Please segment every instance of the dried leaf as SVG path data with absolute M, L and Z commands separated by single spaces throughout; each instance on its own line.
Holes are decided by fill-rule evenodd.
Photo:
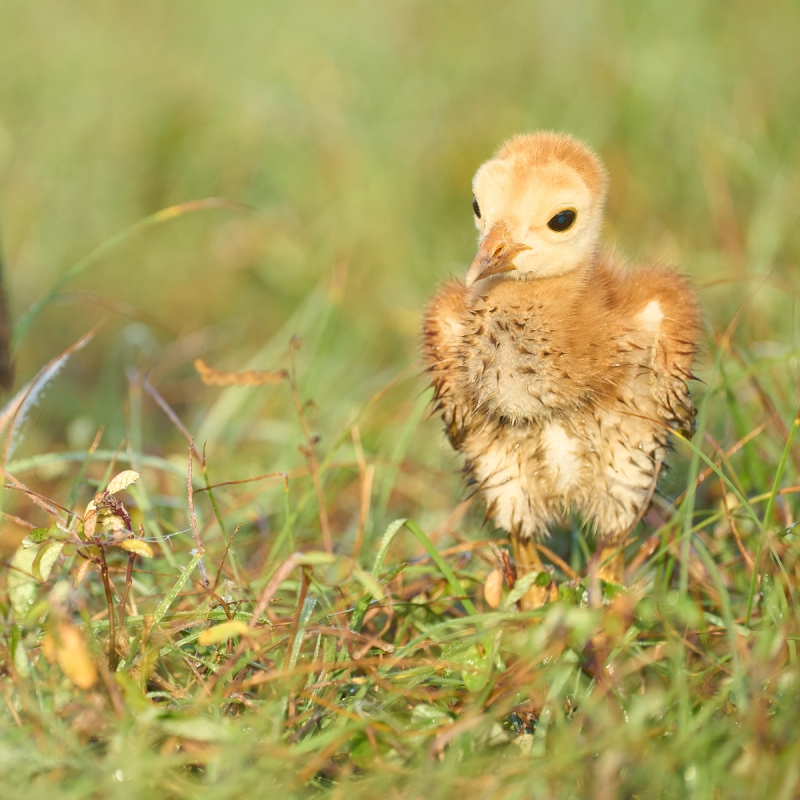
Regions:
M 153 558 L 153 551 L 149 544 L 141 539 L 132 538 L 130 539 L 126 539 L 118 543 L 118 547 L 146 558 Z
M 236 636 L 242 636 L 247 635 L 250 631 L 247 624 L 241 620 L 230 620 L 203 631 L 198 638 L 198 643 L 203 646 L 208 646 L 222 642 Z
M 91 561 L 87 560 L 83 560 L 80 566 L 75 574 L 75 587 L 77 588 L 81 583 L 84 579 L 89 570 L 93 565 Z
M 109 483 L 106 491 L 111 494 L 114 494 L 126 488 L 141 477 L 140 473 L 133 470 L 124 470 L 116 475 Z
M 87 505 L 83 522 L 83 538 L 90 539 L 96 534 L 97 530 L 114 532 L 131 530 L 131 520 L 122 502 L 110 491 L 106 490 L 95 495 L 92 501 Z M 112 480 L 110 487 L 114 487 L 119 491 L 136 480 L 140 475 L 130 469 L 119 474 Z
M 97 512 L 93 502 L 88 506 L 84 516 L 83 525 L 83 538 L 90 539 L 94 537 L 97 523 Z
M 491 571 L 487 577 L 484 586 L 484 597 L 487 604 L 490 608 L 494 609 L 499 606 L 501 599 L 503 580 L 503 572 L 498 568 Z
M 249 386 L 258 386 L 264 384 L 279 384 L 287 378 L 286 370 L 275 370 L 271 371 L 253 370 L 234 372 L 226 372 L 210 367 L 201 359 L 196 359 L 194 365 L 203 383 L 207 385 L 244 387 Z

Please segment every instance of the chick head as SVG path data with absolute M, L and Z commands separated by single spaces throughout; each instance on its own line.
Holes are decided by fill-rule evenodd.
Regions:
M 475 222 L 480 234 L 480 248 L 467 273 L 466 282 L 469 287 L 477 281 L 503 272 L 507 278 L 530 279 L 564 274 L 591 262 L 598 248 L 607 183 L 605 169 L 596 154 L 583 144 L 569 136 L 548 132 L 518 135 L 503 144 L 494 157 L 479 168 L 473 180 Z

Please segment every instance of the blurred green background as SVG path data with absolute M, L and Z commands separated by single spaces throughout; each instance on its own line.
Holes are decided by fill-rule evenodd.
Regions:
M 685 470 L 688 448 L 679 445 L 637 554 L 647 597 L 630 614 L 614 601 L 602 618 L 560 601 L 525 640 L 509 624 L 501 669 L 485 690 L 468 681 L 483 645 L 411 533 L 399 534 L 375 575 L 412 560 L 391 589 L 397 628 L 363 630 L 402 646 L 402 668 L 379 679 L 358 664 L 384 658 L 365 645 L 346 672 L 319 672 L 320 697 L 354 719 L 295 716 L 294 660 L 352 652 L 345 615 L 364 589 L 337 566 L 313 568 L 310 595 L 289 579 L 281 585 L 276 629 L 264 627 L 254 643 L 267 670 L 284 663 L 280 681 L 244 690 L 252 712 L 234 720 L 241 683 L 202 683 L 222 661 L 166 617 L 158 636 L 132 639 L 128 676 L 165 675 L 175 690 L 138 695 L 129 676 L 114 689 L 74 692 L 48 664 L 37 639 L 65 614 L 102 623 L 106 598 L 98 576 L 66 554 L 26 620 L 8 611 L 9 568 L 0 582 L 4 683 L 3 786 L 24 786 L 20 796 L 131 796 L 218 797 L 261 795 L 267 783 L 294 797 L 313 795 L 295 781 L 323 783 L 323 758 L 358 775 L 363 762 L 379 764 L 362 792 L 433 797 L 531 794 L 552 779 L 571 797 L 612 797 L 622 781 L 629 796 L 711 797 L 789 796 L 797 775 L 796 487 L 800 456 L 791 445 L 798 405 L 798 264 L 800 260 L 800 4 L 795 0 L 688 0 L 684 2 L 406 0 L 402 2 L 203 0 L 0 0 L 0 239 L 13 321 L 95 248 L 117 236 L 38 316 L 15 349 L 16 391 L 100 320 L 106 320 L 90 344 L 72 356 L 32 407 L 0 459 L 12 476 L 63 506 L 80 511 L 113 472 L 132 466 L 144 474 L 124 500 L 160 556 L 132 573 L 132 613 L 175 611 L 202 608 L 206 592 L 175 579 L 195 546 L 187 511 L 187 441 L 145 388 L 149 380 L 207 453 L 210 481 L 231 481 L 276 470 L 290 474 L 286 492 L 282 478 L 218 487 L 219 525 L 205 492 L 194 497 L 209 572 L 224 562 L 223 602 L 245 613 L 293 549 L 321 549 L 320 495 L 337 552 L 369 568 L 389 520 L 408 516 L 418 523 L 482 611 L 480 585 L 495 562 L 490 548 L 472 542 L 492 535 L 478 503 L 466 513 L 460 460 L 445 442 L 417 361 L 421 310 L 442 280 L 462 274 L 475 253 L 470 178 L 503 140 L 518 132 L 545 127 L 573 133 L 597 149 L 611 173 L 605 240 L 631 257 L 675 264 L 694 279 L 707 315 L 709 342 L 693 391 L 702 413 L 695 441 L 757 510 L 738 508 L 710 468 L 694 484 L 701 461 Z M 198 357 L 225 370 L 295 368 L 307 437 L 287 384 L 244 388 L 203 386 L 192 364 Z M 21 492 L 5 489 L 0 540 L 3 561 L 26 532 L 9 514 L 39 527 L 53 522 Z M 522 696 L 537 733 L 525 760 L 498 753 L 495 730 Z M 205 209 L 119 235 L 162 208 L 217 196 L 248 207 Z M 578 571 L 585 568 L 578 529 L 548 541 Z M 321 477 L 318 495 L 303 450 L 316 435 Z M 589 678 L 616 637 L 610 681 Z M 82 471 L 83 456 L 101 427 L 98 458 Z M 225 724 L 215 744 L 205 725 L 216 713 Z M 112 575 L 119 591 L 125 562 L 117 554 Z M 308 619 L 324 634 L 295 637 Z M 297 603 L 291 635 L 281 624 Z M 668 504 L 688 489 L 677 513 Z
M 324 451 L 372 396 L 408 370 L 365 414 L 360 428 L 367 456 L 377 459 L 378 517 L 395 492 L 395 508 L 418 511 L 421 490 L 433 491 L 425 469 L 439 470 L 444 482 L 441 498 L 426 501 L 431 514 L 450 507 L 459 490 L 458 463 L 425 410 L 427 399 L 415 364 L 420 313 L 440 280 L 463 272 L 475 249 L 470 183 L 473 172 L 507 136 L 527 129 L 552 128 L 581 136 L 602 155 L 611 175 L 605 238 L 632 257 L 676 263 L 696 280 L 713 329 L 720 330 L 748 297 L 738 336 L 743 346 L 780 358 L 796 379 L 796 284 L 800 252 L 798 158 L 800 6 L 793 0 L 670 3 L 546 2 L 250 2 L 89 0 L 79 4 L 5 0 L 0 8 L 0 226 L 14 320 L 87 252 L 143 217 L 173 204 L 216 195 L 249 205 L 254 211 L 212 210 L 186 215 L 125 238 L 68 286 L 37 320 L 16 351 L 17 387 L 101 318 L 109 318 L 91 345 L 75 356 L 31 414 L 15 456 L 86 447 L 103 424 L 103 446 L 115 448 L 134 425 L 144 451 L 185 460 L 183 440 L 166 418 L 129 387 L 144 371 L 208 451 L 219 480 L 303 464 L 300 430 L 287 392 L 275 387 L 224 390 L 202 386 L 191 365 L 197 356 L 223 369 L 287 367 L 290 336 L 303 338 L 297 366 L 304 400 L 312 398 L 311 423 Z M 397 467 L 410 458 L 422 471 L 406 470 L 401 482 Z

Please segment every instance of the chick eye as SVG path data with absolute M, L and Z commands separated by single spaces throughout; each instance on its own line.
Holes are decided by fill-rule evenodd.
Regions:
M 478 219 L 482 218 L 481 217 L 481 213 L 479 205 L 477 200 L 476 197 L 473 197 L 472 206 L 475 214 Z
M 575 211 L 571 209 L 565 209 L 555 214 L 548 222 L 547 224 L 550 229 L 556 232 L 565 232 L 573 226 L 577 215 Z

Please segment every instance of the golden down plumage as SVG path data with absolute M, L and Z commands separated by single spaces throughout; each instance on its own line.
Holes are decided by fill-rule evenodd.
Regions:
M 509 533 L 519 572 L 541 568 L 533 541 L 544 536 L 563 516 L 575 513 L 597 534 L 599 554 L 619 549 L 650 496 L 667 451 L 669 428 L 690 434 L 695 414 L 687 386 L 701 333 L 700 314 L 690 284 L 671 269 L 645 265 L 630 267 L 598 246 L 606 177 L 597 157 L 576 140 L 547 133 L 516 137 L 478 171 L 474 182 L 481 246 L 464 282 L 452 280 L 440 289 L 426 311 L 423 330 L 423 356 L 451 445 L 465 455 L 467 471 L 485 499 L 490 516 Z M 623 565 L 619 551 L 600 571 L 604 578 L 621 581 Z M 531 590 L 522 606 L 538 605 L 543 599 L 542 590 Z M 575 212 L 568 229 L 555 230 L 571 219 L 564 210 Z

